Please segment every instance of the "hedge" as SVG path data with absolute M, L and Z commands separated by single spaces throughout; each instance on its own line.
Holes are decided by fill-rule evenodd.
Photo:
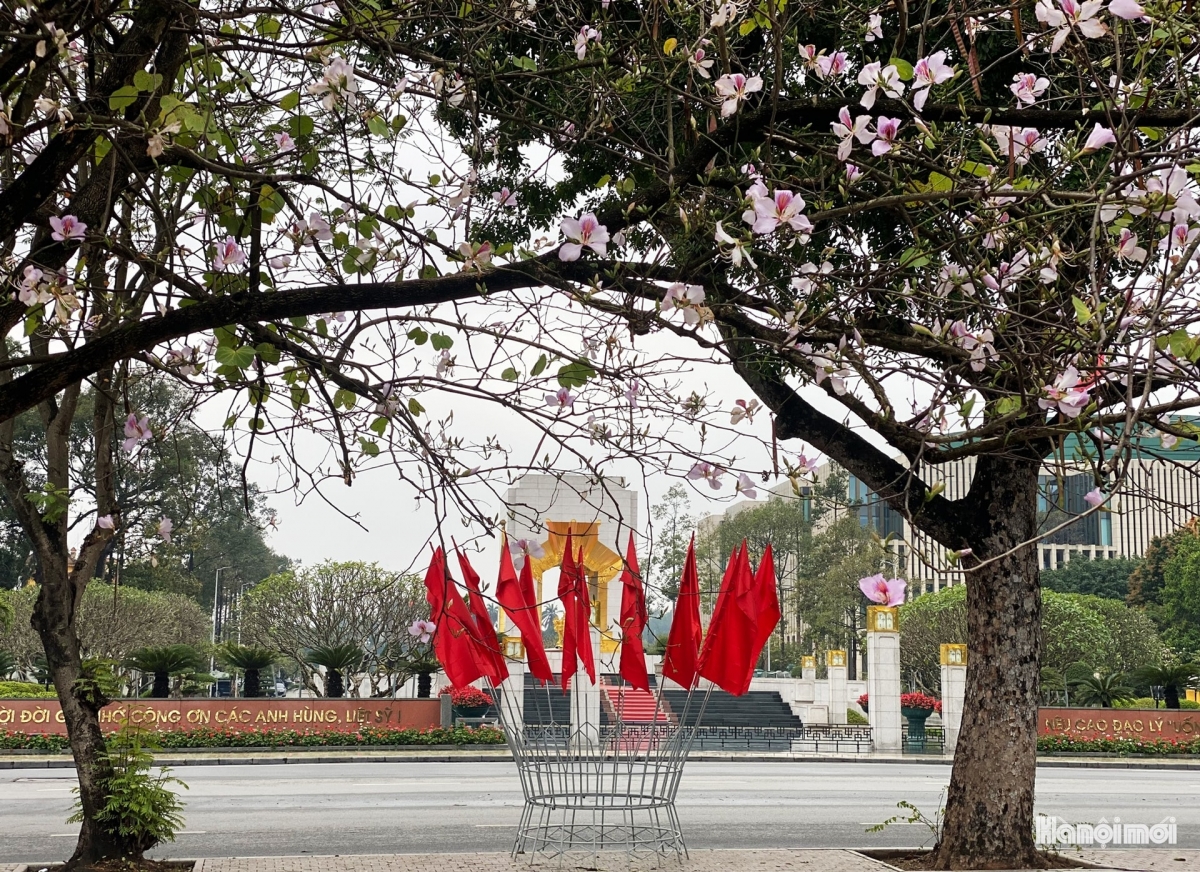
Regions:
M 486 745 L 505 744 L 503 732 L 497 728 L 484 726 L 474 729 L 465 728 L 391 729 L 364 727 L 359 732 L 272 730 L 233 731 L 214 729 L 199 729 L 183 731 L 164 731 L 154 734 L 158 745 L 164 749 L 251 747 L 272 748 L 339 746 L 371 747 L 375 746 Z M 0 750 L 19 750 L 62 751 L 68 747 L 66 736 L 0 732 Z
M 1134 739 L 1074 739 L 1062 737 L 1040 737 L 1037 742 L 1038 752 L 1042 754 L 1091 752 L 1108 754 L 1114 756 L 1141 755 L 1159 756 L 1164 755 L 1200 755 L 1200 738 L 1179 740 L 1159 739 L 1150 740 Z
M 0 681 L 0 699 L 49 699 L 58 698 L 54 690 L 48 690 L 40 684 L 16 681 Z

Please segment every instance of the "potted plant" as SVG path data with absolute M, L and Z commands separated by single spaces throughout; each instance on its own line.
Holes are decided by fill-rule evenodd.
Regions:
M 925 722 L 936 711 L 940 713 L 941 709 L 941 701 L 922 693 L 915 692 L 901 694 L 901 713 L 908 722 L 908 735 L 907 744 L 910 749 L 924 751 L 926 743 Z
M 456 717 L 469 718 L 481 718 L 493 703 L 493 697 L 473 686 L 468 685 L 464 687 L 450 686 L 441 689 L 440 694 L 449 694 Z
M 858 697 L 857 702 L 864 713 L 868 713 L 869 694 L 865 693 Z

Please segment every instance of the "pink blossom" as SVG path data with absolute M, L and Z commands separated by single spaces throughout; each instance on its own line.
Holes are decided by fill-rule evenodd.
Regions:
M 1111 129 L 1096 123 L 1094 129 L 1089 135 L 1082 149 L 1082 154 L 1088 154 L 1094 152 L 1103 147 L 1117 142 L 1115 136 Z
M 131 454 L 139 443 L 147 441 L 153 437 L 148 417 L 144 417 L 139 420 L 135 413 L 130 413 L 124 425 L 124 434 L 126 438 L 123 442 L 123 450 Z
M 753 500 L 757 498 L 757 491 L 753 482 L 746 473 L 741 473 L 735 485 L 735 492 L 749 499 Z
M 859 581 L 859 587 L 863 594 L 871 601 L 881 605 L 890 606 L 898 606 L 904 602 L 906 582 L 899 579 L 886 579 L 881 573 L 876 575 L 864 578 Z
M 286 132 L 274 133 L 273 137 L 276 144 L 277 150 L 280 154 L 294 150 L 295 144 L 291 136 Z
M 1007 156 L 1011 154 L 1015 163 L 1022 166 L 1028 163 L 1032 155 L 1044 151 L 1046 143 L 1036 128 L 1017 128 L 993 125 L 990 129 L 999 146 L 1002 155 Z
M 868 129 L 871 118 L 867 115 L 860 115 L 852 120 L 848 107 L 842 107 L 839 112 L 839 121 L 830 123 L 833 133 L 840 139 L 837 153 L 838 159 L 843 161 L 850 156 L 854 138 L 857 138 L 862 145 L 870 144 L 877 134 Z
M 564 387 L 552 394 L 545 394 L 545 405 L 555 407 L 559 410 L 570 408 L 573 412 L 573 407 L 576 397 L 571 393 L 569 389 Z
M 731 424 L 735 425 L 745 420 L 751 423 L 760 406 L 758 399 L 752 399 L 748 401 L 743 399 L 738 399 L 730 413 L 731 419 Z
M 432 638 L 437 626 L 435 622 L 429 620 L 417 619 L 408 629 L 409 634 L 416 639 L 422 644 L 428 644 Z
M 643 386 L 638 380 L 631 380 L 623 394 L 629 404 L 631 409 L 637 409 L 639 399 Z
M 328 110 L 333 109 L 341 98 L 349 105 L 354 105 L 358 89 L 353 66 L 340 56 L 332 56 L 324 67 L 322 79 L 307 89 L 310 94 L 321 97 L 323 107 Z
M 836 78 L 844 74 L 848 68 L 848 54 L 844 51 L 836 51 L 832 54 L 820 56 L 817 60 L 817 75 L 822 79 Z
M 1010 89 L 1017 99 L 1020 105 L 1033 105 L 1045 92 L 1049 85 L 1049 80 L 1044 77 L 1038 77 L 1033 73 L 1021 73 L 1014 76 Z
M 1137 234 L 1126 228 L 1122 228 L 1118 239 L 1117 254 L 1120 258 L 1132 260 L 1136 262 L 1144 262 L 1147 255 L 1147 250 L 1137 245 L 1138 239 Z
M 56 241 L 64 241 L 83 238 L 87 229 L 87 225 L 79 220 L 76 216 L 68 214 L 60 217 L 56 216 L 50 217 L 49 222 L 52 229 L 52 239 Z
M 872 155 L 881 156 L 889 152 L 893 149 L 901 122 L 900 118 L 889 118 L 881 116 L 877 119 L 876 132 L 876 138 L 872 145 Z
M 1084 501 L 1093 507 L 1098 507 L 1103 503 L 1105 498 L 1099 487 L 1094 488 L 1083 496 Z
M 517 204 L 517 198 L 515 193 L 511 192 L 508 187 L 502 187 L 500 190 L 492 193 L 492 198 L 500 207 L 515 207 Z
M 1045 410 L 1057 410 L 1066 417 L 1075 418 L 1086 408 L 1090 399 L 1088 390 L 1080 385 L 1079 373 L 1075 366 L 1070 365 L 1057 377 L 1054 383 L 1043 388 L 1045 396 L 1038 400 L 1040 407 Z
M 115 528 L 115 523 L 111 514 L 107 514 L 97 518 L 97 527 L 101 529 L 114 530 Z
M 172 540 L 172 534 L 174 527 L 173 522 L 169 517 L 163 516 L 157 526 L 156 531 L 157 536 L 165 543 L 170 543 Z
M 599 223 L 593 213 L 587 213 L 577 218 L 564 218 L 561 224 L 561 230 L 569 242 L 562 244 L 559 250 L 559 258 L 563 261 L 573 261 L 579 259 L 585 246 L 590 248 L 597 254 L 603 256 L 606 252 L 609 235 L 606 227 Z
M 882 15 L 878 13 L 871 13 L 868 20 L 867 31 L 864 37 L 864 41 L 868 43 L 875 41 L 877 39 L 882 39 Z
M 692 69 L 700 76 L 705 79 L 710 78 L 710 70 L 714 64 L 714 60 L 706 57 L 706 53 L 703 47 L 698 47 L 689 58 L 689 63 Z
M 601 33 L 598 29 L 586 25 L 581 27 L 575 38 L 574 45 L 574 50 L 577 57 L 581 61 L 585 59 L 590 41 L 599 44 L 601 40 Z
M 1088 38 L 1097 38 L 1105 35 L 1108 31 L 1107 25 L 1095 18 L 1103 6 L 1103 0 L 1085 0 L 1081 3 L 1076 0 L 1058 0 L 1056 9 L 1053 0 L 1038 0 L 1035 10 L 1036 19 L 1055 31 L 1051 46 L 1051 53 L 1057 52 L 1063 45 L 1072 28 L 1077 29 L 1082 36 Z
M 708 482 L 708 483 L 713 490 L 719 490 L 721 486 L 720 479 L 724 472 L 718 467 L 705 461 L 701 461 L 694 464 L 687 474 L 689 480 L 697 481 L 702 479 Z
M 224 271 L 227 267 L 240 265 L 245 262 L 246 256 L 232 236 L 227 236 L 223 242 L 217 243 L 212 263 L 215 270 Z
M 845 173 L 847 182 L 852 185 L 862 177 L 862 171 L 858 166 L 851 163 L 845 163 Z
M 753 232 L 761 235 L 773 233 L 780 224 L 785 224 L 801 235 L 801 240 L 806 241 L 812 230 L 812 225 L 803 213 L 805 202 L 802 197 L 786 190 L 777 190 L 771 195 L 765 195 L 765 189 L 761 184 L 751 187 L 752 207 L 743 213 L 743 220 L 750 224 Z
M 542 559 L 545 555 L 544 547 L 534 539 L 509 540 L 509 547 L 515 566 L 519 571 L 523 566 L 524 562 L 527 558 Z
M 741 102 L 747 99 L 749 94 L 760 91 L 763 85 L 763 79 L 758 75 L 747 77 L 740 73 L 722 75 L 715 83 L 714 87 L 718 95 L 722 99 L 721 108 L 721 117 L 727 117 L 736 113 Z
M 898 68 L 894 65 L 882 67 L 880 62 L 873 62 L 864 66 L 857 78 L 858 83 L 868 88 L 860 100 L 861 105 L 867 109 L 872 108 L 876 99 L 877 91 L 882 90 L 885 97 L 896 98 L 901 97 L 905 89 L 905 85 L 900 79 Z
M 1111 0 L 1108 6 L 1109 13 L 1119 18 L 1126 20 L 1138 20 L 1146 18 L 1146 10 L 1135 0 Z
M 701 320 L 700 308 L 703 304 L 706 296 L 704 288 L 698 285 L 689 285 L 682 283 L 675 283 L 668 287 L 662 303 L 662 310 L 664 314 L 669 314 L 675 311 L 682 311 L 685 323 L 696 326 Z
M 945 64 L 946 51 L 939 51 L 927 57 L 919 59 L 914 66 L 913 93 L 913 103 L 918 112 L 922 110 L 926 101 L 929 91 L 933 85 L 941 84 L 953 78 L 955 71 L 953 67 Z

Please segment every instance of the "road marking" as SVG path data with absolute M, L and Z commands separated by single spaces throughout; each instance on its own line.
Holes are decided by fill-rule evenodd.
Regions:
M 514 823 L 496 824 L 476 824 L 474 828 L 509 828 L 517 826 L 519 822 L 512 822 Z
M 73 788 L 40 788 L 37 792 L 71 792 Z

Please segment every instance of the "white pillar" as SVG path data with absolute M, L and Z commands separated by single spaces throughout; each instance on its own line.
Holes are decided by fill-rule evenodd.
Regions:
M 826 652 L 829 696 L 828 724 L 843 725 L 847 723 L 847 665 L 846 652 L 842 650 L 830 650 Z
M 965 697 L 967 650 L 966 645 L 942 644 L 940 648 L 941 654 L 941 671 L 942 719 L 945 732 L 945 753 L 954 754 L 961 725 Z
M 867 633 L 867 657 L 868 717 L 872 730 L 873 749 L 879 751 L 902 752 L 902 721 L 900 707 L 901 686 L 898 623 L 898 611 L 895 607 L 873 606 L 868 608 Z
M 523 659 L 508 659 L 507 664 L 509 671 L 509 678 L 501 685 L 502 697 L 500 703 L 502 717 L 509 728 L 519 735 L 523 732 L 526 664 Z
M 597 667 L 597 684 L 591 681 L 581 661 L 571 681 L 570 693 L 571 699 L 571 721 L 573 741 L 577 751 L 588 752 L 597 750 L 600 745 L 600 723 L 601 691 L 598 684 L 601 664 L 599 653 L 600 632 L 597 628 L 589 625 L 590 641 L 592 646 L 593 660 Z M 564 657 L 573 655 L 564 652 Z

